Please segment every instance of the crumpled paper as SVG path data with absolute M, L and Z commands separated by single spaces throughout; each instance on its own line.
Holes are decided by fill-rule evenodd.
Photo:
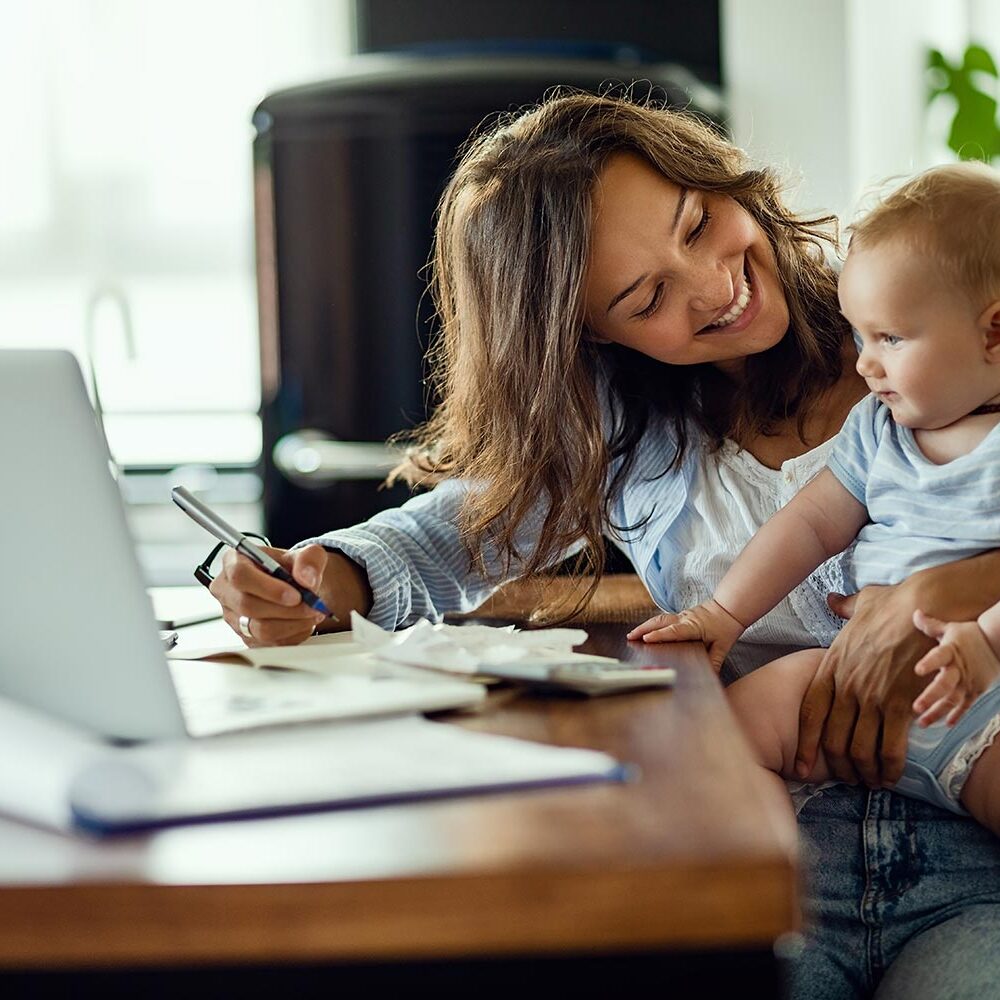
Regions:
M 512 625 L 499 626 L 434 624 L 424 619 L 407 628 L 394 632 L 386 631 L 352 611 L 351 620 L 354 643 L 381 659 L 397 663 L 465 674 L 490 673 L 490 667 L 526 660 L 533 662 L 605 662 L 614 658 L 574 652 L 572 647 L 585 643 L 588 633 L 582 629 L 560 628 L 521 630 Z

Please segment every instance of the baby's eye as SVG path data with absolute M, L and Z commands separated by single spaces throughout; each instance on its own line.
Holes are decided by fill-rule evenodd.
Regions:
M 892 347 L 902 342 L 902 338 L 896 335 L 886 333 L 881 335 L 882 342 L 888 346 Z

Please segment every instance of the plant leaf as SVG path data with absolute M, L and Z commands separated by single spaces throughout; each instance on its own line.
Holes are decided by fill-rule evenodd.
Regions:
M 963 60 L 963 69 L 965 73 L 978 72 L 984 72 L 996 77 L 1000 76 L 993 58 L 987 50 L 977 45 L 970 45 L 966 50 Z
M 969 45 L 964 53 L 961 65 L 953 65 L 939 50 L 929 49 L 927 56 L 928 105 L 943 94 L 952 95 L 957 105 L 949 132 L 948 145 L 961 159 L 983 159 L 988 162 L 1000 156 L 1000 125 L 997 121 L 997 99 L 976 84 L 983 83 L 981 73 L 996 78 L 1000 77 L 994 60 L 986 49 L 978 45 Z

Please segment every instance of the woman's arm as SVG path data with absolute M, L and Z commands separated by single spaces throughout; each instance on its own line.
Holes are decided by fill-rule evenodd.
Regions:
M 491 546 L 484 546 L 485 575 L 473 562 L 460 534 L 459 514 L 469 484 L 449 479 L 430 492 L 414 497 L 400 507 L 378 514 L 364 523 L 301 542 L 290 551 L 270 550 L 299 583 L 316 590 L 340 621 L 325 620 L 301 601 L 294 589 L 262 572 L 244 557 L 231 554 L 210 588 L 222 606 L 225 619 L 249 645 L 292 644 L 305 640 L 316 626 L 323 630 L 348 628 L 352 609 L 385 628 L 394 629 L 422 617 L 438 620 L 447 612 L 470 610 L 482 603 L 501 584 L 519 575 L 537 540 L 545 510 L 540 503 L 517 530 L 516 544 L 521 557 L 504 566 Z M 240 628 L 240 618 L 249 619 L 249 635 Z M 579 548 L 566 550 L 566 557 Z
M 923 609 L 945 620 L 974 620 L 1000 599 L 1000 550 L 923 570 L 894 586 L 869 586 L 850 598 L 830 599 L 832 609 L 849 620 L 828 651 L 801 704 L 797 772 L 809 774 L 821 745 L 836 778 L 854 783 L 860 778 L 871 787 L 895 784 L 903 772 L 913 702 L 929 681 L 913 673 L 913 667 L 934 643 L 912 626 L 914 610 Z
M 315 543 L 344 556 L 365 572 L 372 599 L 366 617 L 383 628 L 396 629 L 423 617 L 439 622 L 446 612 L 473 610 L 489 597 L 503 583 L 518 576 L 536 544 L 547 507 L 540 503 L 517 529 L 516 545 L 521 557 L 505 567 L 493 547 L 485 543 L 483 552 L 486 574 L 473 564 L 459 528 L 461 505 L 470 486 L 465 480 L 446 480 L 431 491 L 415 496 L 399 507 L 381 512 L 362 524 L 303 541 L 295 549 Z M 579 545 L 564 551 L 563 559 L 580 550 Z
M 1000 601 L 982 613 L 978 618 L 978 623 L 994 652 L 1000 657 Z

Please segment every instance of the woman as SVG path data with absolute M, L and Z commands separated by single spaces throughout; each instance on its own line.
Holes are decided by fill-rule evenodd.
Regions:
M 800 221 L 784 208 L 772 173 L 750 168 L 741 152 L 691 116 L 587 95 L 569 95 L 505 122 L 470 145 L 441 202 L 434 259 L 434 292 L 441 328 L 435 360 L 440 405 L 401 472 L 413 481 L 437 482 L 436 488 L 359 526 L 331 533 L 279 556 L 301 583 L 318 591 L 343 624 L 353 608 L 387 628 L 477 605 L 502 581 L 546 568 L 577 551 L 599 577 L 606 535 L 626 553 L 661 607 L 675 609 L 710 591 L 729 561 L 773 510 L 822 465 L 828 443 L 866 387 L 855 370 L 851 331 L 837 310 L 836 275 L 824 258 L 826 220 Z M 878 788 L 898 778 L 914 694 L 912 666 L 929 645 L 910 625 L 914 607 L 930 608 L 941 617 L 971 617 L 1000 597 L 1000 556 L 991 554 L 831 603 L 849 621 L 833 643 L 803 708 L 800 754 L 808 760 L 820 741 L 837 775 L 854 783 L 860 774 L 875 791 L 840 785 L 808 800 L 800 813 L 808 840 L 819 829 L 811 939 L 792 976 L 801 996 L 865 997 L 883 981 L 879 996 L 981 995 L 983 982 L 1000 981 L 1000 948 L 978 948 L 976 966 L 959 956 L 986 926 L 1000 943 L 1000 853 L 978 826 Z M 250 643 L 299 642 L 322 621 L 293 591 L 232 556 L 212 586 L 228 621 Z M 829 564 L 761 625 L 733 659 L 731 670 L 742 673 L 786 650 L 818 643 L 831 625 L 823 596 L 839 579 Z

